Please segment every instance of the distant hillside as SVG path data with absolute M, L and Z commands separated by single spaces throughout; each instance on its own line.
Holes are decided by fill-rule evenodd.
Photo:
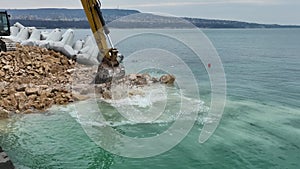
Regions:
M 196 26 L 202 28 L 300 28 L 300 25 L 288 25 L 270 24 L 263 24 L 244 22 L 237 21 L 223 20 L 202 19 L 194 18 L 183 18 L 186 20 L 192 23 Z
M 26 20 L 39 20 L 70 21 L 83 21 L 87 20 L 84 11 L 81 9 L 67 9 L 47 8 L 44 8 L 40 9 L 19 9 L 7 10 L 11 15 L 13 20 L 19 20 L 17 19 Z M 139 11 L 133 10 L 112 9 L 103 9 L 103 14 L 106 19 L 110 20 L 114 20 L 121 17 L 133 14 L 140 13 Z
M 110 26 L 118 28 L 188 28 L 192 26 L 185 23 L 189 22 L 196 26 L 200 28 L 300 28 L 300 26 L 287 25 L 265 24 L 251 23 L 235 21 L 221 20 L 200 19 L 196 18 L 182 18 L 186 20 L 183 20 L 180 18 L 161 16 L 150 14 L 141 13 L 135 10 L 111 9 L 103 9 L 103 13 L 104 17 L 108 23 L 120 18 L 117 23 L 114 23 Z M 32 26 L 46 28 L 90 28 L 86 18 L 84 11 L 81 9 L 67 9 L 47 8 L 42 9 L 13 9 L 7 10 L 11 16 L 11 23 L 19 22 L 27 26 Z M 130 17 L 121 18 L 125 16 L 129 16 Z M 140 14 L 138 15 L 132 15 L 134 14 Z
M 7 10 L 11 17 L 11 23 L 19 22 L 26 26 L 32 26 L 46 28 L 89 28 L 89 25 L 87 21 L 85 13 L 82 9 L 68 9 L 48 8 L 44 8 L 40 9 L 11 9 Z M 105 19 L 109 22 L 125 16 L 140 13 L 139 11 L 133 10 L 111 9 L 103 9 L 103 14 Z
M 84 11 L 81 9 L 46 8 L 45 8 L 40 9 L 9 9 L 7 10 L 11 17 L 11 24 L 19 22 L 26 26 L 33 26 L 41 28 L 50 28 L 48 29 L 57 28 L 90 28 L 89 24 L 87 21 Z M 106 21 L 109 22 L 125 16 L 140 13 L 139 11 L 134 10 L 112 9 L 103 9 L 103 15 Z

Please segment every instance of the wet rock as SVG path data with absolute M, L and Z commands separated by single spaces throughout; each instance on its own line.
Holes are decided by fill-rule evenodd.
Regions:
M 154 77 L 153 76 L 151 80 L 153 83 L 156 83 L 160 81 L 156 78 Z
M 149 74 L 144 74 L 143 73 L 142 78 L 146 79 L 147 82 L 150 82 L 152 78 Z
M 88 97 L 77 93 L 73 93 L 73 97 L 74 101 L 81 101 L 89 99 L 88 98 Z
M 17 109 L 21 111 L 23 111 L 25 107 L 25 103 L 27 99 L 26 93 L 24 92 L 19 92 L 15 94 L 15 95 L 17 102 Z
M 102 97 L 104 99 L 108 100 L 112 99 L 112 93 L 109 91 L 107 90 L 103 92 Z
M 0 119 L 4 119 L 9 117 L 9 111 L 6 110 L 1 107 L 0 108 Z
M 160 82 L 164 84 L 173 85 L 175 81 L 175 76 L 169 74 L 167 75 L 163 75 L 159 80 Z
M 24 111 L 23 114 L 30 114 L 34 113 L 34 111 L 30 109 L 28 109 Z
M 142 77 L 144 76 L 137 76 L 137 80 L 136 78 L 134 85 L 137 86 L 142 86 L 147 85 L 147 79 L 145 78 Z
M 137 74 L 130 74 L 128 77 L 129 80 L 132 81 L 136 80 L 137 78 Z

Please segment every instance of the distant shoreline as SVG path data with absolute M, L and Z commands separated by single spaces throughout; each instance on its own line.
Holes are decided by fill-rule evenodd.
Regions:
M 108 23 L 122 18 L 121 22 L 115 23 L 110 27 L 119 28 L 141 28 L 162 29 L 166 28 L 171 29 L 175 28 L 179 29 L 184 28 L 194 28 L 196 27 L 204 29 L 251 29 L 264 28 L 262 29 L 271 28 L 300 28 L 300 25 L 290 25 L 268 24 L 251 23 L 247 22 L 226 20 L 210 19 L 191 18 L 185 17 L 181 18 L 166 16 L 162 16 L 151 14 L 142 13 L 136 10 L 114 9 L 103 9 L 104 17 Z M 90 28 L 89 24 L 87 21 L 84 11 L 81 9 L 72 9 L 50 8 L 43 8 L 39 9 L 6 9 L 11 16 L 11 24 L 14 24 L 15 22 L 19 22 L 26 26 L 33 26 L 41 28 L 51 29 L 56 28 L 71 28 L 86 29 Z M 0 10 L 0 11 L 4 11 L 5 9 Z
M 11 25 L 12 25 L 17 22 L 19 22 L 28 27 L 33 26 L 42 29 L 52 29 L 57 28 L 66 29 L 70 28 L 77 29 L 90 29 L 89 23 L 86 21 L 47 21 L 37 20 L 39 21 L 33 20 L 11 20 Z M 149 26 L 145 26 L 141 25 L 136 27 L 132 26 L 111 26 L 112 28 L 121 29 L 191 29 L 195 28 L 206 29 L 288 29 L 299 29 L 300 27 L 300 26 L 292 26 L 286 25 L 288 26 L 259 27 L 203 27 L 199 26 L 191 27 L 179 27 L 171 26 L 173 27 L 155 26 L 151 27 Z

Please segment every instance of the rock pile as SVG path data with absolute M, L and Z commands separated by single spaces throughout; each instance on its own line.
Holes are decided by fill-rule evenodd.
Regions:
M 80 94 L 81 95 L 87 95 L 92 94 L 97 97 L 105 100 L 114 99 L 121 99 L 135 94 L 130 93 L 136 89 L 140 89 L 146 86 L 148 86 L 157 83 L 172 85 L 173 85 L 175 81 L 175 77 L 172 75 L 163 75 L 160 79 L 153 77 L 152 77 L 148 74 L 131 74 L 127 75 L 123 78 L 119 79 L 115 79 L 111 82 L 100 84 L 86 83 L 92 81 L 96 75 L 97 74 L 92 72 L 96 72 L 97 68 L 95 67 L 87 67 L 89 68 L 78 69 L 75 74 L 74 77 L 73 91 Z M 125 90 L 122 97 L 115 98 L 117 97 L 113 93 L 112 89 L 113 87 L 115 91 L 117 87 L 120 90 Z M 87 74 L 83 72 L 91 72 Z
M 173 84 L 175 80 L 175 77 L 171 75 L 165 75 L 158 79 L 146 74 L 134 74 L 126 75 L 124 78 L 101 84 L 94 84 L 94 80 L 97 75 L 97 66 L 89 66 L 78 64 L 73 60 L 57 52 L 43 48 L 17 45 L 17 50 L 12 52 L 0 52 L 0 118 L 8 118 L 11 113 L 20 113 L 24 114 L 44 111 L 51 107 L 53 104 L 64 105 L 76 101 L 84 100 L 88 98 L 88 94 L 95 94 L 99 97 L 105 99 L 112 99 L 113 95 L 111 90 L 113 86 L 117 85 L 124 86 L 129 89 L 141 87 L 155 83 L 169 84 Z
M 32 47 L 17 46 L 17 50 L 12 52 L 0 53 L 0 117 L 8 117 L 9 112 L 22 113 L 30 113 L 36 110 L 45 110 L 54 104 L 66 104 L 73 101 L 74 99 L 71 92 L 71 85 L 72 80 L 70 71 L 75 65 L 75 61 L 67 59 L 65 56 L 51 50 L 48 50 L 44 48 Z

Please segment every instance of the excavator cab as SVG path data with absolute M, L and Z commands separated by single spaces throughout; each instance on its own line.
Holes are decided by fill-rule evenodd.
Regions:
M 16 43 L 11 40 L 7 38 L 4 37 L 6 36 L 10 36 L 11 32 L 10 31 L 10 24 L 9 19 L 10 15 L 8 15 L 7 11 L 1 12 L 0 13 L 0 52 L 2 51 L 6 52 L 7 51 L 14 51 L 16 48 Z
M 9 36 L 10 34 L 10 29 L 9 16 L 5 10 L 4 12 L 0 12 L 0 36 Z

